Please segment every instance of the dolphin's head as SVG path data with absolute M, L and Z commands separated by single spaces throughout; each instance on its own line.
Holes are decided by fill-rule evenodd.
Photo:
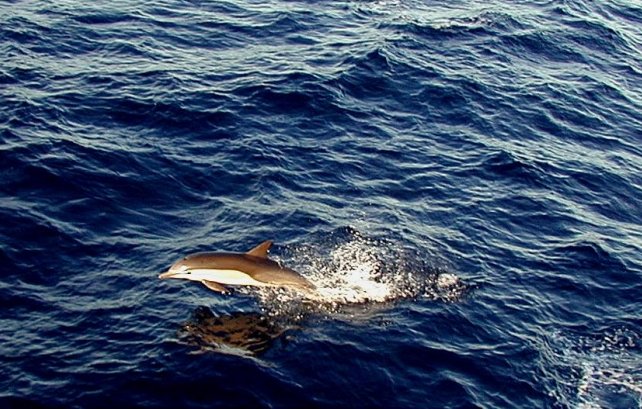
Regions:
M 158 276 L 161 280 L 168 278 L 181 278 L 186 280 L 190 280 L 199 281 L 192 272 L 194 268 L 190 260 L 190 256 L 186 256 L 179 260 L 175 263 L 165 272 Z
M 190 273 L 190 266 L 185 262 L 187 258 L 182 258 L 184 259 L 179 260 L 172 265 L 167 271 L 159 275 L 159 279 L 179 278 L 182 279 L 190 279 L 191 274 Z
M 200 281 L 207 278 L 202 276 L 203 261 L 204 254 L 195 254 L 193 255 L 187 256 L 175 262 L 169 269 L 169 270 L 159 275 L 159 279 L 167 279 L 171 278 L 180 279 L 185 279 L 195 281 Z

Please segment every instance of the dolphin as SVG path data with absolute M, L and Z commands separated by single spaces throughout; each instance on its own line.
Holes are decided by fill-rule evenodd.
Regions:
M 172 278 L 199 281 L 214 292 L 229 293 L 225 285 L 240 285 L 286 287 L 307 291 L 311 291 L 315 288 L 311 283 L 295 271 L 269 259 L 267 254 L 273 242 L 268 239 L 246 253 L 214 252 L 195 253 L 182 258 L 174 263 L 168 271 L 159 275 L 160 280 Z

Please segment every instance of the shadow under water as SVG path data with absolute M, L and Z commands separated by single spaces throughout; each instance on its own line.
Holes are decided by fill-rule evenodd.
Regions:
M 238 355 L 250 355 L 257 356 L 268 350 L 276 340 L 284 336 L 287 331 L 299 328 L 295 323 L 284 322 L 257 312 L 237 312 L 227 315 L 217 316 L 208 307 L 200 306 L 194 310 L 190 319 L 182 325 L 178 332 L 179 339 L 187 344 L 198 348 L 196 352 L 213 351 Z

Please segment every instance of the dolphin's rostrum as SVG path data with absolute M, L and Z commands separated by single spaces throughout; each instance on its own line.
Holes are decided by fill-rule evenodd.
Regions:
M 267 240 L 246 253 L 228 253 L 208 252 L 191 254 L 175 262 L 168 271 L 159 275 L 160 279 L 174 278 L 199 281 L 212 290 L 224 293 L 228 292 L 226 285 L 246 285 L 259 286 L 290 287 L 307 291 L 314 289 L 313 285 L 298 273 L 268 258 L 268 251 L 272 245 L 272 241 Z

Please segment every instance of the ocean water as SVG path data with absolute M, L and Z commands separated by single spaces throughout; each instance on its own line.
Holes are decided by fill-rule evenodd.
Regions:
M 0 408 L 241 408 L 642 408 L 642 5 L 634 0 L 432 1 L 119 1 L 36 0 L 0 2 Z M 275 241 L 270 256 L 312 280 L 319 289 L 313 299 L 292 291 L 239 287 L 230 295 L 217 294 L 196 283 L 156 278 L 178 258 L 195 251 L 246 251 L 267 238 Z

